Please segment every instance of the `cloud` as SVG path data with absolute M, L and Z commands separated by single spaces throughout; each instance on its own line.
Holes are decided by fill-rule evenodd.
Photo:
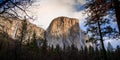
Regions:
M 81 7 L 84 3 L 85 4 L 86 1 L 84 0 L 36 0 L 38 1 L 34 3 L 33 6 L 32 6 L 29 8 L 30 12 L 29 14 L 34 16 L 36 19 L 33 23 L 34 23 L 39 26 L 43 27 L 45 29 L 49 26 L 50 22 L 55 18 L 61 16 L 65 16 L 79 19 L 83 19 L 82 13 L 80 13 L 84 11 L 81 11 Z

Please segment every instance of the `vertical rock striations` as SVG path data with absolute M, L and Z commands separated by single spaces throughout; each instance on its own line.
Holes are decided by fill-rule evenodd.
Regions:
M 73 43 L 79 50 L 81 47 L 81 46 L 85 45 L 84 32 L 81 31 L 79 25 L 79 20 L 74 18 L 63 17 L 59 17 L 57 18 L 56 18 L 52 21 L 50 25 L 46 31 L 46 40 L 48 41 L 48 45 L 52 46 L 52 44 L 55 48 L 56 45 L 60 45 L 60 47 L 63 47 L 64 45 L 67 46 L 71 46 Z

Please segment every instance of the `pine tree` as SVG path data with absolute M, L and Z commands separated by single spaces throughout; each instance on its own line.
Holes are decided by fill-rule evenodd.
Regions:
M 111 52 L 113 51 L 113 47 L 109 41 L 108 44 L 107 50 Z
M 32 41 L 27 43 L 30 44 L 31 47 L 37 49 L 38 47 L 37 43 L 36 34 L 34 30 L 33 35 L 31 40 Z
M 86 22 L 86 26 L 89 28 L 87 30 L 90 35 L 91 33 L 91 39 L 95 41 L 98 40 L 100 40 L 102 49 L 103 49 L 104 57 L 105 60 L 107 59 L 106 56 L 107 58 L 106 54 L 106 51 L 104 45 L 103 41 L 104 43 L 104 38 L 103 40 L 104 37 L 113 36 L 116 31 L 114 27 L 113 29 L 110 25 L 111 21 L 108 19 L 103 17 L 107 16 L 106 15 L 107 10 L 108 12 L 108 7 L 106 7 L 107 5 L 106 6 L 107 1 L 103 0 L 93 0 L 89 2 L 91 3 L 87 5 L 89 6 L 87 7 L 89 7 L 87 12 L 89 15 Z
M 21 54 L 23 50 L 22 49 L 23 44 L 22 46 L 23 41 L 25 38 L 27 27 L 26 17 L 22 22 L 21 35 L 19 39 L 15 42 L 15 60 L 19 60 L 22 55 Z
M 40 48 L 40 54 L 41 52 L 40 56 L 41 60 L 46 60 L 47 58 L 48 49 L 47 51 L 48 47 L 47 46 L 47 42 L 46 38 L 43 42 L 42 46 Z
M 114 6 L 113 6 L 115 10 L 116 17 L 118 26 L 119 32 L 120 35 L 120 11 L 119 13 L 120 9 L 120 1 L 118 0 L 110 0 L 113 2 Z
M 21 45 L 22 44 L 24 39 L 25 39 L 26 34 L 27 30 L 27 25 L 26 16 L 25 18 L 22 22 L 21 34 L 20 41 Z

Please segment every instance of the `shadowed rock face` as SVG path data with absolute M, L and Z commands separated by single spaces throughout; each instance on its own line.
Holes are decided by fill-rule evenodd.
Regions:
M 52 44 L 55 48 L 56 45 L 60 45 L 60 47 L 63 47 L 64 45 L 67 46 L 71 46 L 73 44 L 80 49 L 80 47 L 84 45 L 85 44 L 84 41 L 84 36 L 81 36 L 81 34 L 84 35 L 84 34 L 80 29 L 79 24 L 79 20 L 77 19 L 65 17 L 60 17 L 56 18 L 52 21 L 50 25 L 46 31 L 46 40 L 48 41 L 48 45 L 52 46 Z
M 23 25 L 24 27 L 23 22 L 26 23 L 26 30 L 24 34 L 24 37 L 23 42 L 27 42 L 27 40 L 32 39 L 33 35 L 33 33 L 36 33 L 36 37 L 39 39 L 40 37 L 40 39 L 44 39 L 44 34 L 45 30 L 39 27 L 38 27 L 35 25 L 31 23 L 27 20 L 26 21 L 18 19 L 19 18 L 8 18 L 10 19 L 6 18 L 0 17 L 0 32 L 6 32 L 9 36 L 10 37 L 14 39 L 20 39 L 21 37 L 21 33 L 23 29 L 22 30 Z

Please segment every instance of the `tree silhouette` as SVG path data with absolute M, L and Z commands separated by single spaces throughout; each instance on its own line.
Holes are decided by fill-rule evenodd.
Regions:
M 112 52 L 113 51 L 113 47 L 109 41 L 108 43 L 108 48 L 107 46 L 108 51 Z
M 18 12 L 17 14 L 16 7 L 19 11 L 20 10 L 25 13 L 25 15 L 29 17 L 29 16 L 26 11 L 26 7 L 27 8 L 32 5 L 32 3 L 35 1 L 33 0 L 0 0 L 0 14 L 4 14 L 12 17 L 19 17 L 18 13 L 19 14 Z
M 119 18 L 120 14 L 120 11 L 119 13 L 120 9 L 120 1 L 118 0 L 110 0 L 113 2 L 114 6 L 113 6 L 115 10 L 116 18 L 118 26 L 119 32 L 120 35 L 120 16 Z
M 88 27 L 87 30 L 90 35 L 91 33 L 91 39 L 95 41 L 94 42 L 98 41 L 96 40 L 100 40 L 102 49 L 103 49 L 104 56 L 105 60 L 107 59 L 106 51 L 104 46 L 104 42 L 103 44 L 104 40 L 103 38 L 106 37 L 112 36 L 110 37 L 114 36 L 114 35 L 116 32 L 115 28 L 111 28 L 113 27 L 109 24 L 112 22 L 108 19 L 103 17 L 107 16 L 106 15 L 107 10 L 108 12 L 108 5 L 107 7 L 108 3 L 107 5 L 108 2 L 105 0 L 93 0 L 89 2 L 88 7 L 89 8 L 87 12 L 89 16 L 87 17 L 87 21 L 85 22 L 87 27 Z

